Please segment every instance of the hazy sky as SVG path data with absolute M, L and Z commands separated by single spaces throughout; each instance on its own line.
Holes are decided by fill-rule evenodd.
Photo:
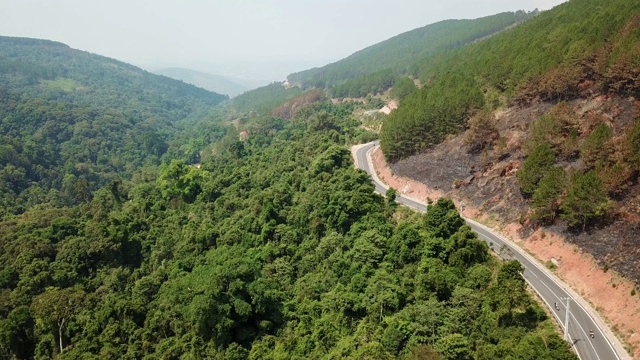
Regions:
M 64 42 L 72 47 L 129 62 L 148 68 L 171 66 L 189 67 L 220 73 L 228 72 L 264 73 L 265 78 L 276 76 L 281 80 L 287 73 L 339 60 L 358 50 L 403 32 L 445 19 L 458 18 L 475 18 L 505 11 L 548 9 L 564 1 L 562 0 L 343 0 L 103 0 L 0 0 L 0 35 L 43 38 Z

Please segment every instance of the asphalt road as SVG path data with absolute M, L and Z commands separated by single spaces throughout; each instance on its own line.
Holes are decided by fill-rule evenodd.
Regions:
M 566 302 L 563 300 L 569 298 L 569 340 L 581 360 L 602 360 L 631 359 L 625 351 L 593 309 L 573 291 L 569 289 L 546 268 L 509 240 L 495 233 L 490 229 L 470 219 L 464 218 L 468 225 L 478 234 L 479 238 L 487 242 L 492 249 L 506 259 L 514 259 L 519 261 L 525 269 L 523 275 L 527 282 L 536 292 L 557 318 L 563 329 L 566 315 Z M 371 175 L 377 193 L 385 194 L 388 187 L 383 183 L 372 170 L 372 164 L 370 158 L 370 152 L 380 143 L 376 141 L 362 146 L 356 152 L 357 166 Z M 398 193 L 397 202 L 422 212 L 426 212 L 426 204 L 404 196 Z M 590 330 L 594 331 L 594 337 L 590 338 Z M 555 310 L 555 302 L 559 309 Z

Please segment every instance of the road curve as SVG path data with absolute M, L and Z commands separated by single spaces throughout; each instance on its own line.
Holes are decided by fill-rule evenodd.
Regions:
M 582 298 L 537 261 L 512 242 L 487 227 L 468 218 L 464 218 L 467 224 L 478 234 L 479 238 L 487 242 L 489 246 L 505 258 L 518 260 L 524 267 L 523 277 L 549 308 L 563 328 L 566 314 L 566 306 L 563 299 L 570 298 L 569 340 L 581 360 L 624 360 L 631 359 L 618 340 L 593 309 Z M 357 167 L 371 175 L 376 192 L 384 195 L 389 187 L 381 181 L 373 169 L 370 153 L 379 145 L 379 140 L 356 147 L 355 154 Z M 421 212 L 426 212 L 426 204 L 397 193 L 397 202 Z M 590 330 L 594 331 L 594 338 L 590 338 Z M 559 310 L 554 309 L 556 302 Z

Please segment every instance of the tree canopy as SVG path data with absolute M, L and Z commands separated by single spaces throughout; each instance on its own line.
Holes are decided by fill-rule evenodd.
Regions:
M 442 199 L 431 205 L 425 215 L 407 213 L 396 218 L 401 208 L 392 207 L 377 193 L 365 172 L 354 169 L 345 141 L 357 138 L 362 131 L 350 118 L 348 106 L 324 102 L 302 110 L 285 124 L 261 116 L 248 120 L 256 131 L 241 141 L 225 137 L 217 142 L 216 153 L 203 159 L 199 169 L 178 160 L 153 167 L 154 171 L 99 188 L 84 202 L 62 207 L 41 204 L 0 223 L 0 358 L 215 358 L 224 359 L 385 358 L 438 356 L 442 359 L 477 358 L 575 358 L 538 305 L 527 294 L 517 263 L 502 263 L 490 256 L 488 247 L 466 226 L 450 200 Z

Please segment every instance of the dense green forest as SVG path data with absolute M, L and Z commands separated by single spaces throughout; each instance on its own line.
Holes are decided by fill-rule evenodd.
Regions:
M 142 169 L 130 180 L 110 184 L 94 192 L 88 202 L 62 207 L 40 205 L 0 223 L 0 358 L 129 359 L 302 359 L 313 358 L 392 359 L 575 359 L 568 346 L 555 332 L 554 325 L 527 292 L 518 262 L 499 262 L 464 223 L 450 200 L 442 199 L 431 205 L 425 215 L 413 214 L 375 194 L 368 175 L 354 168 L 345 142 L 363 135 L 348 106 L 322 102 L 307 108 L 288 121 L 261 117 L 246 120 L 256 130 L 244 142 L 227 136 L 218 152 L 204 159 L 200 169 L 178 161 Z
M 289 82 L 304 87 L 315 87 L 331 89 L 335 97 L 360 97 L 372 93 L 381 92 L 392 86 L 398 75 L 409 75 L 416 77 L 430 65 L 431 57 L 439 53 L 447 52 L 453 49 L 495 33 L 536 15 L 537 11 L 529 13 L 520 11 L 503 13 L 473 20 L 446 20 L 404 33 L 359 51 L 344 59 L 329 65 L 288 75 Z
M 212 107 L 225 100 L 227 96 L 212 93 L 184 83 L 148 73 L 138 68 L 115 60 L 72 49 L 63 44 L 45 40 L 0 37 L 0 218 L 12 213 L 19 213 L 36 204 L 53 203 L 61 206 L 90 201 L 93 191 L 109 183 L 117 183 L 132 176 L 133 172 L 146 165 L 154 165 L 174 159 L 196 162 L 203 144 L 217 139 L 224 135 L 224 129 L 210 123 L 200 124 L 201 120 L 217 117 L 212 114 Z M 207 131 L 191 132 L 193 137 L 185 138 L 182 129 L 197 128 Z
M 520 25 L 482 41 L 445 53 L 438 53 L 430 59 L 431 65 L 422 70 L 420 77 L 425 86 L 407 98 L 399 108 L 384 123 L 382 129 L 382 147 L 387 158 L 392 162 L 426 149 L 441 141 L 446 135 L 455 133 L 466 127 L 466 120 L 474 113 L 483 109 L 491 110 L 504 104 L 499 98 L 505 97 L 518 104 L 526 104 L 536 99 L 554 102 L 574 99 L 591 91 L 600 91 L 627 96 L 640 96 L 640 3 L 633 0 L 574 0 L 560 5 Z

